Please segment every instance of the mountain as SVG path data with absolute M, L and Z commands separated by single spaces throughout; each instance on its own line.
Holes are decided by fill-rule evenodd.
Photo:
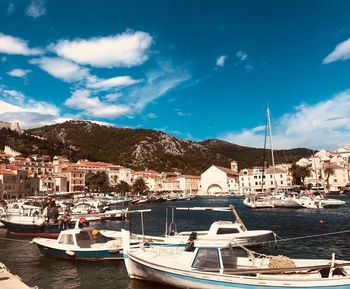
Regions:
M 176 170 L 188 174 L 200 174 L 212 164 L 229 167 L 231 159 L 238 161 L 240 168 L 263 164 L 264 149 L 245 147 L 214 139 L 197 142 L 179 139 L 160 131 L 143 129 L 118 128 L 105 126 L 86 121 L 69 121 L 64 123 L 51 125 L 28 130 L 21 134 L 3 128 L 0 132 L 0 150 L 5 144 L 25 155 L 35 154 L 65 155 L 72 160 L 87 159 L 94 161 L 103 161 L 115 163 L 136 169 L 153 169 L 159 171 L 172 171 Z M 293 162 L 301 158 L 312 154 L 312 150 L 301 148 L 289 150 L 275 150 L 276 163 L 287 162 Z

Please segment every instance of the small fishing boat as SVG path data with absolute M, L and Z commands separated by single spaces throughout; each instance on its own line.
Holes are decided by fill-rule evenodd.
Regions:
M 248 289 L 293 289 L 301 288 L 326 289 L 330 288 L 345 289 L 350 288 L 350 261 L 335 261 L 335 254 L 330 260 L 316 259 L 290 259 L 284 256 L 266 256 L 247 250 L 248 257 L 240 257 L 228 244 L 214 245 L 196 243 L 194 251 L 178 250 L 160 247 L 141 247 L 137 249 L 130 248 L 129 243 L 130 235 L 128 231 L 123 230 L 123 248 L 125 256 L 124 260 L 129 278 L 141 279 L 161 283 L 170 286 L 191 289 L 241 288 Z
M 97 236 L 99 231 L 92 228 L 76 228 L 61 231 L 57 239 L 39 238 L 34 238 L 33 241 L 38 247 L 41 253 L 47 256 L 66 259 L 77 260 L 95 261 L 106 260 L 115 260 L 122 259 L 123 255 L 120 241 L 116 240 L 112 240 L 108 241 L 105 237 Z
M 5 227 L 11 234 L 19 236 L 38 237 L 57 238 L 62 230 L 69 228 L 73 228 L 75 223 L 70 222 L 66 225 L 59 223 L 47 223 L 44 218 L 41 217 L 37 218 L 32 218 L 29 220 L 14 221 L 8 220 L 1 220 Z

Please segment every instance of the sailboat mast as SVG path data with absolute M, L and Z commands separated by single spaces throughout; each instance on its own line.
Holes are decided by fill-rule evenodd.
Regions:
M 272 131 L 271 127 L 270 112 L 269 107 L 267 107 L 267 119 L 269 132 L 269 136 L 271 149 L 271 154 L 273 170 L 273 176 L 275 188 L 275 191 L 277 191 L 276 173 L 275 168 L 274 155 L 274 151 L 272 137 Z

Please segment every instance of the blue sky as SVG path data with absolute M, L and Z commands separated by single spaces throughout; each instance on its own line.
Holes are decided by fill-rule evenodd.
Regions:
M 270 106 L 274 143 L 277 148 L 303 147 L 333 149 L 350 143 L 350 30 L 350 1 L 223 1 L 185 0 L 161 1 L 48 1 L 43 0 L 21 1 L 0 0 L 0 120 L 19 121 L 22 127 L 29 128 L 75 119 L 90 120 L 125 127 L 159 129 L 181 138 L 196 140 L 218 138 L 242 145 L 263 147 L 266 104 Z

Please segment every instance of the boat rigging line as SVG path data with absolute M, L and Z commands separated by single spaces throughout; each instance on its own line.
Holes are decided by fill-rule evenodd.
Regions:
M 260 242 L 250 243 L 249 246 L 257 246 L 266 244 L 270 244 L 270 245 L 274 243 L 287 242 L 298 240 L 308 239 L 322 237 L 335 235 L 342 234 L 350 233 L 350 229 L 348 230 L 346 230 L 334 232 L 325 233 L 308 235 L 295 237 L 287 238 L 282 238 L 275 233 L 273 233 L 275 238 L 273 241 L 266 241 Z

